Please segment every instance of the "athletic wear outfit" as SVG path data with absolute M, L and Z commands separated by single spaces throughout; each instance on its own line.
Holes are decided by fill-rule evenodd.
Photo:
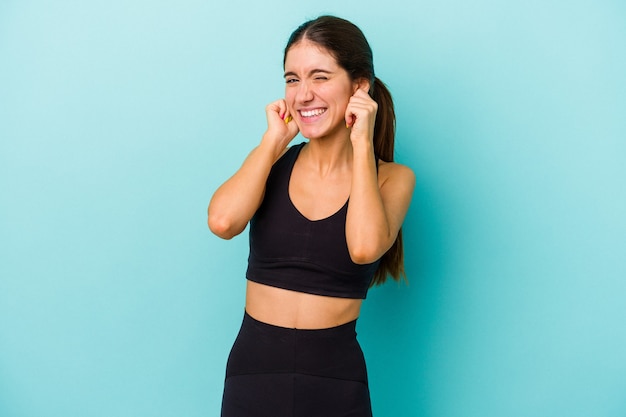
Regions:
M 228 359 L 221 417 L 371 417 L 371 411 L 365 363 L 355 332 L 356 320 L 336 327 L 316 330 L 289 329 L 260 322 L 245 313 L 242 326 Z M 294 164 L 305 142 L 290 148 L 274 165 L 268 177 L 264 199 L 249 225 L 250 250 L 247 280 L 285 289 L 326 296 L 364 299 L 379 262 L 363 265 L 356 264 L 350 259 L 345 236 L 345 225 L 348 202 L 338 211 L 325 219 L 312 221 L 303 216 L 293 204 L 289 196 L 289 182 Z

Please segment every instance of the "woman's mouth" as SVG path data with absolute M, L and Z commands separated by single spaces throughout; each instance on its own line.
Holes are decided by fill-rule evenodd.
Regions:
M 300 110 L 299 112 L 301 117 L 305 119 L 309 118 L 313 118 L 321 115 L 326 112 L 327 108 L 316 108 L 318 109 L 304 110 Z

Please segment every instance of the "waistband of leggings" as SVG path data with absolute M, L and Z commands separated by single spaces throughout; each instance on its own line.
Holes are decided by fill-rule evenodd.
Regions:
M 251 316 L 247 311 L 244 311 L 243 326 L 249 325 L 263 330 L 277 334 L 295 334 L 302 337 L 336 337 L 340 335 L 346 335 L 351 336 L 356 334 L 356 327 L 357 319 L 351 321 L 340 325 L 327 328 L 315 329 L 304 329 L 283 327 L 260 321 Z

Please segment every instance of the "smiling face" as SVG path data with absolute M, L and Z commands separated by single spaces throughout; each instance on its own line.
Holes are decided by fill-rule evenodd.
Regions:
M 357 84 L 351 80 L 347 72 L 338 65 L 334 57 L 323 48 L 305 39 L 292 46 L 287 53 L 285 61 L 285 79 L 286 83 L 285 98 L 287 105 L 303 136 L 308 139 L 319 139 L 343 135 L 348 135 L 345 119 L 345 112 L 350 98 L 356 90 Z

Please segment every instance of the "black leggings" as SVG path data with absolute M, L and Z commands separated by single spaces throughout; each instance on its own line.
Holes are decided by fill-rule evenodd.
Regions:
M 356 320 L 339 326 L 326 329 L 310 330 L 284 328 L 257 321 L 246 313 L 241 328 L 228 359 L 221 417 L 372 417 L 364 356 L 356 339 Z

